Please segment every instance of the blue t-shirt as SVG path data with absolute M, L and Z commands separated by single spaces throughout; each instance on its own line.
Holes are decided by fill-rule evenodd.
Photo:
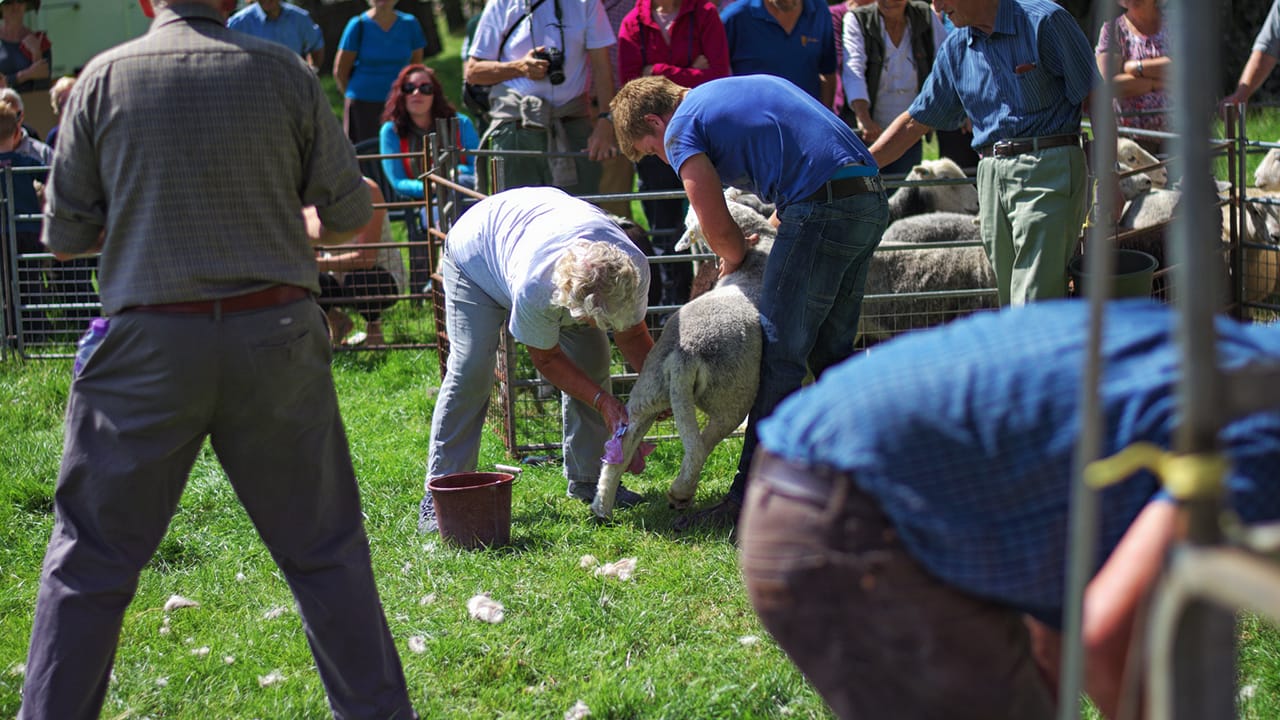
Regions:
M 425 50 L 427 40 L 420 24 L 414 16 L 396 11 L 397 20 L 387 32 L 364 12 L 352 18 L 345 27 L 339 45 L 339 49 L 356 54 L 356 58 L 345 94 L 348 98 L 369 102 L 384 102 L 397 75 L 409 62 L 414 51 Z
M 281 13 L 276 19 L 270 19 L 258 4 L 254 3 L 247 6 L 230 17 L 227 23 L 228 28 L 285 45 L 302 57 L 323 49 L 324 45 L 323 33 L 307 11 L 289 3 L 280 3 Z
M 803 0 L 803 10 L 793 30 L 788 34 L 764 6 L 763 0 L 737 0 L 722 11 L 721 17 L 726 32 L 733 75 L 768 74 L 788 79 L 816 99 L 821 99 L 819 74 L 834 74 L 838 66 L 835 45 L 834 28 L 828 7 L 813 0 Z
M 920 92 L 907 111 L 912 118 L 925 125 L 944 130 L 958 129 L 966 118 L 972 119 L 974 149 L 1004 139 L 1071 133 L 1079 131 L 1083 100 L 1100 80 L 1092 47 L 1072 16 L 1050 0 L 1001 0 L 990 36 L 967 26 L 950 33 L 939 49 L 934 66 Z
M 0 168 L 16 168 L 41 167 L 46 169 L 39 172 L 23 173 L 15 172 L 13 176 L 14 200 L 14 208 L 17 215 L 41 215 L 43 211 L 34 187 L 34 182 L 38 180 L 43 183 L 47 181 L 47 168 L 39 159 L 14 151 L 0 153 Z M 41 220 L 37 217 L 33 219 L 16 221 L 16 231 L 20 233 L 39 233 L 41 229 Z M 3 185 L 0 183 L 0 195 L 3 195 Z
M 1088 327 L 1088 303 L 1067 299 L 978 314 L 938 329 L 906 335 L 827 371 L 818 382 L 789 397 L 760 426 L 760 443 L 773 453 L 804 464 L 825 464 L 851 473 L 860 488 L 878 501 L 912 555 L 937 577 L 965 591 L 1001 602 L 1056 625 L 1061 621 L 1073 456 L 1082 421 L 1079 400 Z M 1102 352 L 1106 369 L 1099 389 L 1105 421 L 1103 457 L 1141 440 L 1169 448 L 1177 417 L 1175 386 L 1179 373 L 1173 314 L 1166 307 L 1144 300 L 1112 302 L 1106 315 Z M 1221 432 L 1222 445 L 1234 463 L 1228 477 L 1229 503 L 1247 523 L 1280 516 L 1280 410 L 1233 421 Z M 1101 492 L 1101 536 L 1095 567 L 1099 568 L 1138 513 L 1160 491 L 1154 476 L 1143 471 Z M 1220 363 L 1229 369 L 1254 361 L 1280 361 L 1280 326 L 1247 325 L 1221 318 L 1218 322 Z
M 668 123 L 664 141 L 669 162 L 677 171 L 690 156 L 704 152 L 718 171 L 723 184 L 746 190 L 782 207 L 813 193 L 842 166 L 855 164 L 878 167 L 866 147 L 832 111 L 788 81 L 767 74 L 716 79 L 689 90 Z

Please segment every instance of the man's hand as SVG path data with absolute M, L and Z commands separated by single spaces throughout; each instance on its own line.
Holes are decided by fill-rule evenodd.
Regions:
M 876 122 L 872 119 L 868 118 L 865 122 L 859 121 L 859 126 L 858 130 L 865 144 L 873 143 L 880 137 L 883 132 L 883 128 Z
M 601 162 L 617 157 L 619 153 L 616 134 L 611 120 L 604 118 L 598 118 L 595 122 L 592 134 L 589 138 L 587 149 L 591 160 Z
M 528 51 L 526 55 L 516 60 L 512 61 L 512 66 L 519 72 L 519 76 L 538 81 L 542 80 L 546 78 L 549 66 L 549 61 L 534 57 L 534 53 L 545 48 L 536 48 Z
M 745 260 L 745 251 L 743 257 L 737 261 L 730 261 L 723 257 L 719 258 L 719 273 L 718 277 L 722 278 L 737 271 Z M 744 250 L 753 247 L 759 242 L 759 235 L 754 233 L 745 237 Z
M 709 62 L 705 56 L 706 55 L 699 55 L 694 60 L 691 67 L 695 69 L 705 69 L 709 68 Z

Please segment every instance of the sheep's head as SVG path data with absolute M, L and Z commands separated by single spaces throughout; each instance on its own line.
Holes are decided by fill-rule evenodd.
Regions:
M 733 220 L 747 237 L 755 233 L 762 238 L 776 236 L 776 228 L 769 222 L 769 218 L 754 208 L 738 202 L 727 200 L 726 205 Z M 686 215 L 686 230 L 674 247 L 675 251 L 680 252 L 696 247 L 705 252 L 710 252 L 709 245 L 702 233 L 700 223 L 694 210 L 691 206 Z
M 977 189 L 971 185 L 941 185 L 921 189 L 930 192 L 934 198 L 934 202 L 930 204 L 930 211 L 975 214 L 980 210 Z M 905 177 L 905 181 L 924 181 L 942 179 L 966 179 L 967 177 L 959 165 L 949 158 L 939 158 L 934 160 L 926 160 L 915 166 Z
M 1118 182 L 1118 188 L 1124 200 L 1128 201 L 1132 200 L 1143 193 L 1150 191 L 1153 187 L 1153 182 L 1150 176 L 1146 172 L 1120 176 Z M 1123 167 L 1117 164 L 1117 170 L 1122 173 L 1125 172 Z
M 1117 162 L 1123 170 L 1145 170 L 1151 180 L 1153 188 L 1167 188 L 1168 180 L 1167 168 L 1159 165 L 1159 160 L 1133 140 L 1129 138 L 1122 137 L 1117 139 Z
M 1254 178 L 1256 187 L 1271 192 L 1280 191 L 1280 149 L 1270 149 L 1255 171 Z

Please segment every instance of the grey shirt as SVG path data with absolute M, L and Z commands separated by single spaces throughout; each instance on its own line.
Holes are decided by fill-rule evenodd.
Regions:
M 1274 57 L 1280 57 L 1280 1 L 1273 3 L 1255 39 L 1252 49 Z
M 219 299 L 286 283 L 319 292 L 315 254 L 305 233 L 301 207 L 314 204 L 324 225 L 337 232 L 359 228 L 371 217 L 370 200 L 351 147 L 312 72 L 300 58 L 282 45 L 226 29 L 214 8 L 189 2 L 160 10 L 147 35 L 97 55 L 84 70 L 70 94 L 51 170 L 43 240 L 54 252 L 86 252 L 106 229 L 98 279 L 105 315 L 136 305 Z

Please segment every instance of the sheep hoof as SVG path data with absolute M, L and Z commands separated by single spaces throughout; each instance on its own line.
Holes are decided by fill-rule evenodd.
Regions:
M 598 499 L 592 501 L 590 508 L 591 511 L 595 520 L 602 522 L 609 520 L 610 513 L 604 509 Z
M 667 497 L 669 504 L 669 508 L 673 509 L 682 510 L 686 509 L 692 506 L 693 497 L 685 498 L 678 498 L 668 493 Z

